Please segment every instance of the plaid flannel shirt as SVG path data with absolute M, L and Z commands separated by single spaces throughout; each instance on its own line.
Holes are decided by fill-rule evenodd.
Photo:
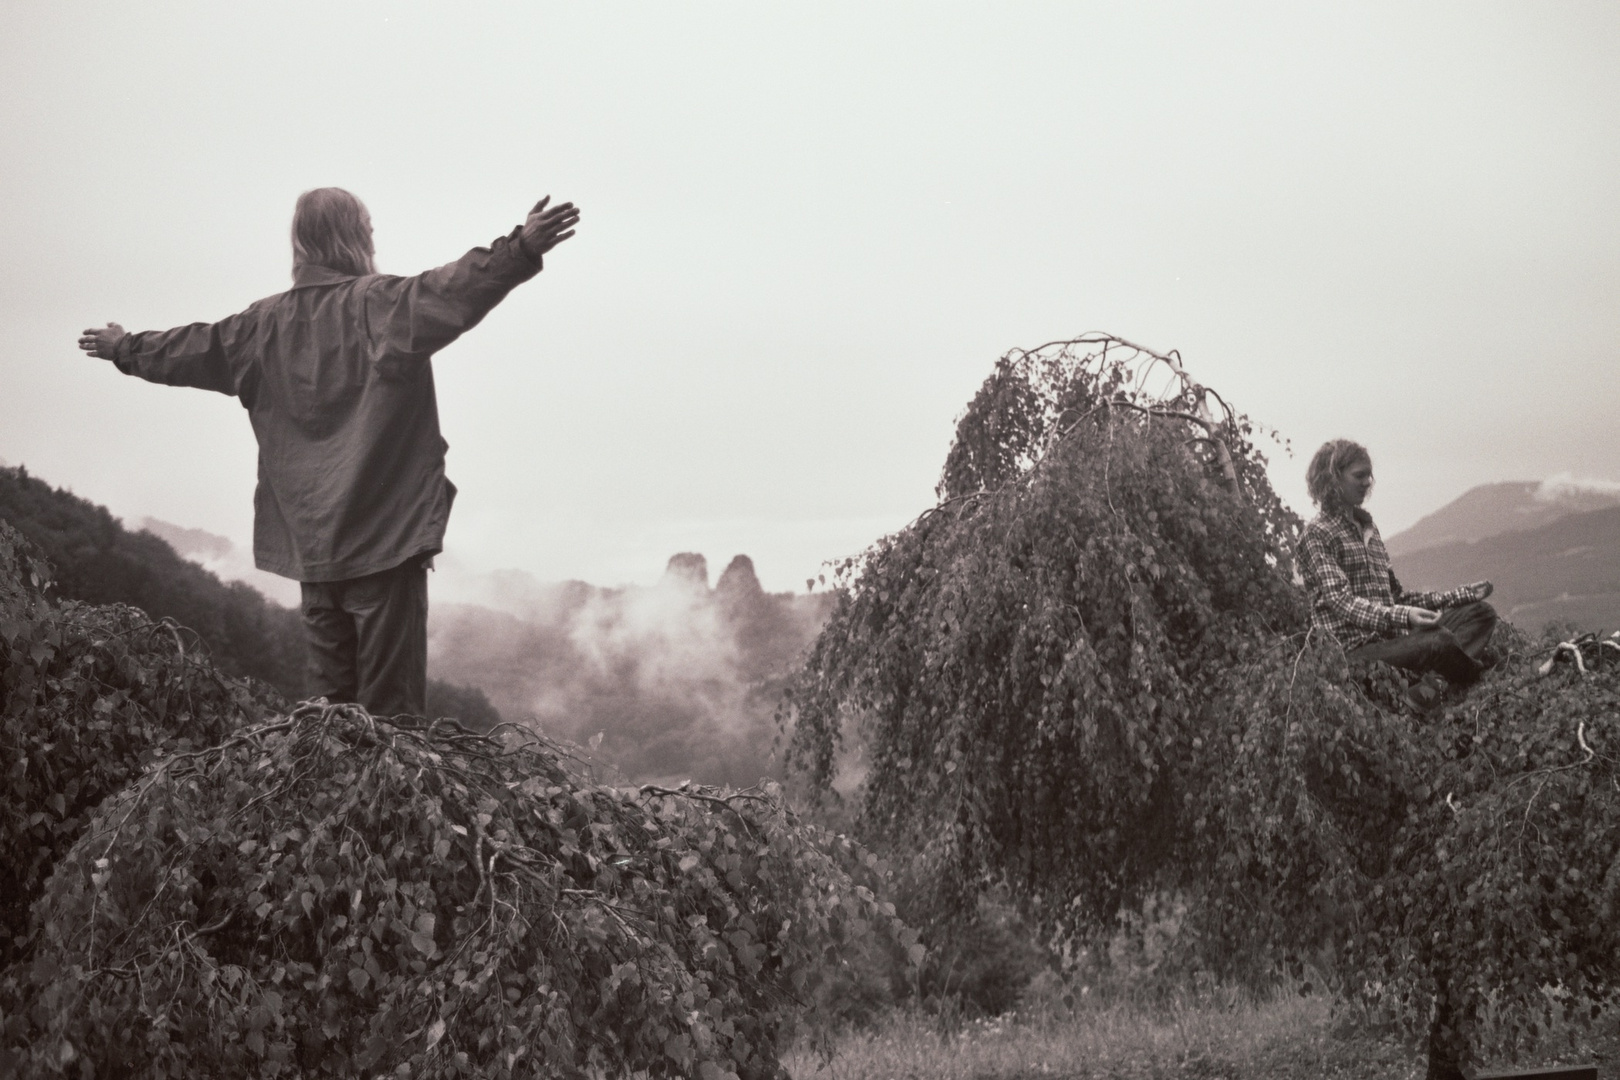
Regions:
M 1467 586 L 1442 592 L 1405 591 L 1390 568 L 1389 557 L 1377 528 L 1362 510 L 1366 528 L 1350 511 L 1332 514 L 1322 512 L 1306 526 L 1299 545 L 1299 563 L 1311 604 L 1313 627 L 1332 635 L 1346 650 L 1403 633 L 1411 628 L 1405 605 L 1437 610 L 1462 605 L 1476 598 Z

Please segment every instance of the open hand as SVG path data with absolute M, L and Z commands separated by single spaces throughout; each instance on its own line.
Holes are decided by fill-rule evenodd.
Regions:
M 109 360 L 114 359 L 118 345 L 125 336 L 125 329 L 117 323 L 109 322 L 104 328 L 89 328 L 83 331 L 78 341 L 79 348 L 99 358 Z
M 550 196 L 546 196 L 539 201 L 528 215 L 520 235 L 523 247 L 530 256 L 537 259 L 563 241 L 574 235 L 574 228 L 579 221 L 580 211 L 571 203 L 565 203 L 549 208 Z

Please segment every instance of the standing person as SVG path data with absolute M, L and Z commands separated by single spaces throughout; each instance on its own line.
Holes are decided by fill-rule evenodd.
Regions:
M 480 321 L 511 289 L 541 272 L 543 254 L 573 235 L 580 214 L 571 202 L 552 207 L 542 198 L 520 227 L 446 265 L 408 278 L 376 273 L 370 215 L 357 197 L 340 188 L 320 188 L 298 197 L 292 223 L 293 287 L 214 324 L 197 323 L 162 332 L 125 333 L 119 324 L 83 331 L 80 348 L 150 382 L 212 390 L 237 397 L 247 411 L 259 446 L 254 532 L 255 565 L 301 582 L 312 696 L 362 704 L 376 714 L 425 712 L 427 567 L 441 544 L 456 489 L 446 477 L 430 357 Z
M 1309 492 L 1321 511 L 1305 528 L 1299 547 L 1301 569 L 1312 606 L 1312 626 L 1339 641 L 1351 659 L 1378 660 L 1415 672 L 1437 672 L 1449 681 L 1466 684 L 1477 679 L 1483 668 L 1479 658 L 1495 624 L 1496 612 L 1484 601 L 1493 589 L 1488 580 L 1442 592 L 1409 592 L 1402 587 L 1389 566 L 1389 557 L 1373 519 L 1362 506 L 1374 483 L 1369 451 L 1351 440 L 1333 440 L 1320 447 L 1306 470 Z

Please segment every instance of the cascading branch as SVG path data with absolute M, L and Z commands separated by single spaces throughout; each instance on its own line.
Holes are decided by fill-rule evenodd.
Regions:
M 839 569 L 839 601 L 792 693 L 791 757 L 822 788 L 830 784 L 840 755 L 860 748 L 866 766 L 862 826 L 869 838 L 903 836 L 941 866 L 942 883 L 1009 881 L 1051 923 L 1092 925 L 1144 891 L 1168 883 L 1179 871 L 1177 779 L 1191 764 L 1205 690 L 1232 666 L 1301 623 L 1302 606 L 1288 578 L 1297 521 L 1271 493 L 1249 423 L 1188 377 L 1174 354 L 1158 355 L 1119 339 L 1096 335 L 1004 356 L 960 420 L 939 487 L 940 506 Z
M 373 718 L 357 707 L 313 704 L 235 735 L 216 748 L 170 757 L 105 805 L 57 870 L 35 911 L 38 941 L 31 961 L 8 972 L 3 992 L 8 1073 L 154 1076 L 241 1075 L 476 1077 L 646 1075 L 781 1077 L 778 1056 L 843 949 L 879 933 L 916 945 L 856 875 L 876 873 L 856 847 L 798 822 L 774 788 L 748 792 L 600 786 L 567 767 L 561 750 L 523 730 L 496 741 L 446 722 L 420 727 Z
M 1430 1078 L 1456 1080 L 1469 1063 L 1546 1051 L 1546 1035 L 1598 1018 L 1620 988 L 1620 735 L 1620 664 L 1582 673 L 1572 665 L 1544 676 L 1536 669 L 1548 652 L 1509 630 L 1497 641 L 1505 655 L 1478 685 L 1423 716 L 1403 707 L 1405 688 L 1388 669 L 1352 673 L 1339 650 L 1292 639 L 1233 673 L 1205 711 L 1203 770 L 1186 778 L 1187 819 L 1206 878 L 1197 919 L 1206 938 L 1250 956 L 1274 948 L 1335 957 L 1339 988 L 1429 1039 Z
M 222 678 L 208 661 L 195 634 L 167 621 L 157 622 L 135 607 L 55 601 L 46 593 L 51 570 L 18 533 L 0 520 L 0 776 L 0 966 L 27 948 L 28 911 L 57 861 L 84 830 L 97 804 L 136 779 L 151 760 L 216 742 L 285 703 L 267 686 Z

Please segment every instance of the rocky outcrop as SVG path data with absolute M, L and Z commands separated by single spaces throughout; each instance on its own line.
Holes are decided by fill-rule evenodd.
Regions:
M 695 584 L 708 590 L 707 560 L 701 553 L 683 552 L 671 556 L 666 566 L 664 577 L 666 581 L 672 580 L 688 584 Z
M 745 602 L 763 595 L 764 590 L 758 578 L 751 558 L 744 554 L 738 554 L 730 562 L 720 576 L 715 587 L 716 597 L 724 602 Z

